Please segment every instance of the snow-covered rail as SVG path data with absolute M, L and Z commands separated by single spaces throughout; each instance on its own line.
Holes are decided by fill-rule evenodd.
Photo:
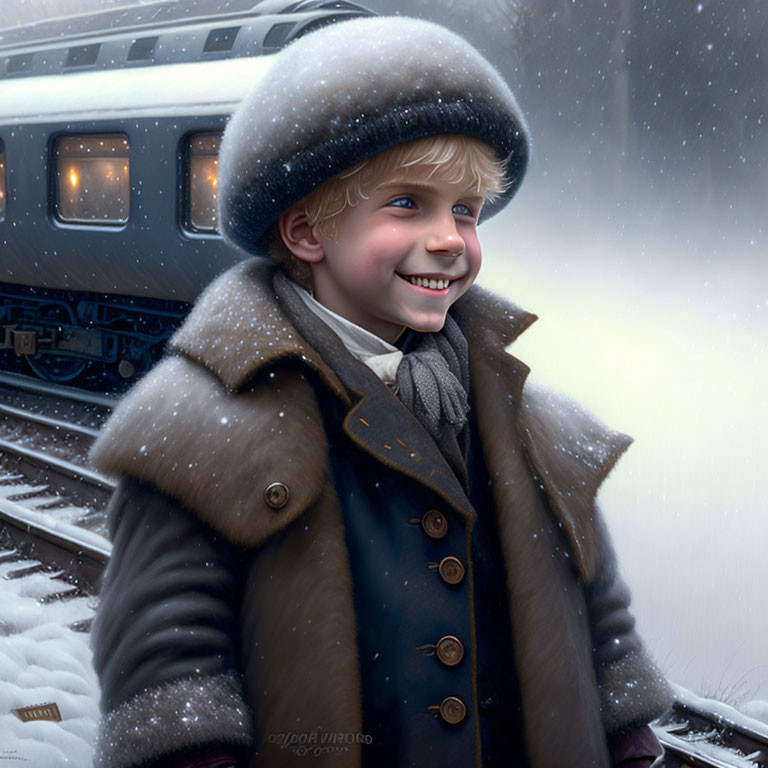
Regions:
M 51 519 L 63 520 L 88 530 L 105 533 L 105 509 L 114 485 L 111 481 L 84 467 L 50 455 L 46 452 L 5 439 L 0 439 L 0 500 L 6 500 L 34 512 L 44 513 Z
M 701 698 L 684 688 L 674 685 L 675 701 L 673 707 L 654 724 L 654 728 L 665 749 L 665 755 L 658 768 L 766 768 L 768 764 L 768 724 L 754 719 L 719 701 Z
M 87 467 L 87 453 L 101 425 L 113 408 L 115 400 L 98 394 L 38 381 L 11 374 L 0 374 L 0 500 L 6 500 L 53 524 L 64 522 L 97 533 L 105 533 L 104 510 L 114 487 L 111 481 Z
M 76 463 L 85 464 L 87 451 L 104 421 L 112 411 L 117 399 L 101 394 L 41 381 L 16 374 L 0 373 L 0 423 L 2 427 L 2 436 L 23 444 L 33 443 L 39 447 Z
M 98 592 L 101 575 L 108 561 L 111 549 L 109 541 L 101 535 L 54 517 L 47 513 L 27 508 L 11 500 L 0 498 L 0 521 L 2 545 L 25 557 L 33 558 L 41 563 L 42 567 L 57 571 L 58 575 L 84 594 L 94 594 Z
M 114 400 L 98 394 L 38 381 L 11 374 L 0 374 L 0 533 L 4 545 L 61 572 L 66 579 L 88 593 L 95 593 L 111 549 L 105 536 L 104 509 L 115 485 L 86 466 L 88 448 L 97 435 L 99 427 L 114 405 Z
M 4 436 L 13 435 L 15 440 L 33 442 L 45 448 L 43 449 L 79 464 L 85 464 L 88 450 L 98 434 L 98 429 L 16 407 L 0 403 L 0 417 L 3 423 L 2 432 Z

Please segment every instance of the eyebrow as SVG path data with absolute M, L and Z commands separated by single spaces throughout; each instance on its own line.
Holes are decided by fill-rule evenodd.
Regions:
M 430 191 L 435 187 L 431 184 L 426 184 L 421 182 L 404 179 L 396 179 L 379 185 L 376 189 L 385 191 L 389 189 L 393 189 L 398 188 L 407 190 L 412 189 L 426 191 Z M 470 200 L 480 200 L 484 201 L 485 197 L 479 192 L 475 190 L 468 190 L 460 196 Z

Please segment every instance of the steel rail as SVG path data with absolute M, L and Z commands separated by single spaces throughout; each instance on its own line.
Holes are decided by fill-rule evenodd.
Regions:
M 85 390 L 42 381 L 18 374 L 2 372 L 0 376 L 0 384 L 23 391 L 31 393 L 57 397 L 103 407 L 112 410 L 120 398 Z
M 658 764 L 659 768 L 677 768 L 682 765 L 691 768 L 768 768 L 768 724 L 753 719 L 729 705 L 719 701 L 700 697 L 688 690 L 672 683 L 675 699 L 671 708 L 652 725 L 665 750 L 665 756 Z
M 687 768 L 753 768 L 765 766 L 765 762 L 756 762 L 748 756 L 734 754 L 721 757 L 708 753 L 706 749 L 694 742 L 690 742 L 670 734 L 662 734 L 656 733 L 665 751 L 664 757 L 659 762 L 654 764 L 653 768 L 664 768 L 672 765 Z M 707 744 L 707 740 L 702 740 L 702 744 Z M 671 757 L 675 762 L 670 762 Z M 727 748 L 723 748 L 724 753 Z
M 726 747 L 737 750 L 748 757 L 751 761 L 763 766 L 768 765 L 768 724 L 761 728 L 759 723 L 748 724 L 751 719 L 730 708 L 728 712 L 716 711 L 712 708 L 707 708 L 698 702 L 693 701 L 694 695 L 686 691 L 683 696 L 679 693 L 673 708 L 700 730 L 713 727 L 718 730 L 721 740 Z M 719 709 L 723 710 L 727 706 L 721 704 Z
M 34 449 L 25 447 L 13 442 L 0 438 L 0 451 L 25 459 L 43 468 L 59 474 L 69 479 L 74 479 L 103 491 L 112 492 L 116 485 L 113 481 L 101 474 Z
M 100 536 L 65 523 L 55 523 L 47 519 L 44 514 L 30 510 L 6 499 L 0 499 L 0 519 L 3 543 L 12 545 L 24 554 L 63 571 L 67 580 L 81 588 L 85 593 L 96 594 L 111 551 L 111 546 L 107 540 Z
M 99 430 L 73 423 L 35 413 L 22 409 L 11 406 L 0 404 L 0 413 L 21 420 L 64 432 L 68 432 L 76 434 L 80 436 L 94 439 L 98 436 Z

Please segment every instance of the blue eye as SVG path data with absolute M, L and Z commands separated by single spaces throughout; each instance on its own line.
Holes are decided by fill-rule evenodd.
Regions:
M 463 204 L 458 204 L 453 207 L 454 213 L 465 216 L 474 216 L 473 212 L 467 205 Z
M 387 204 L 388 206 L 399 207 L 410 209 L 415 207 L 415 204 L 412 198 L 405 196 L 403 196 L 392 201 Z

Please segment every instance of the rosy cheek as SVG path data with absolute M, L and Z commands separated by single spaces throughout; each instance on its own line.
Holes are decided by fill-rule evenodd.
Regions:
M 356 285 L 361 292 L 379 292 L 382 288 L 383 283 L 390 278 L 392 271 L 391 267 L 383 263 L 380 259 L 372 258 L 361 258 L 356 265 L 353 278 Z
M 480 269 L 482 261 L 480 250 L 478 249 L 468 251 L 467 268 L 470 275 L 476 276 Z
M 389 250 L 398 244 L 402 239 L 402 233 L 399 226 L 396 224 L 380 227 L 372 232 L 368 241 L 370 248 L 379 252 L 384 252 Z
M 366 263 L 368 270 L 380 274 L 388 273 L 407 255 L 407 250 L 396 232 L 379 232 L 367 242 L 363 258 Z

